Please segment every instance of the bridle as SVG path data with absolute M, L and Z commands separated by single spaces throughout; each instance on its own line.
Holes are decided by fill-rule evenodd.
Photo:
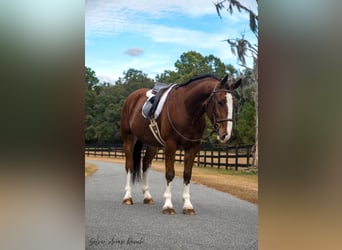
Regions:
M 214 128 L 217 134 L 219 131 L 219 123 L 225 122 L 228 121 L 233 122 L 234 120 L 234 118 L 230 118 L 218 119 L 216 118 L 217 114 L 216 113 L 216 109 L 217 101 L 215 97 L 215 93 L 221 92 L 230 93 L 231 93 L 232 95 L 233 91 L 226 89 L 220 89 L 216 90 L 216 86 L 211 93 L 207 106 L 212 100 L 214 104 L 212 106 L 213 120 Z M 234 111 L 233 114 L 234 116 Z
M 208 101 L 206 105 L 204 113 L 205 111 L 206 113 L 209 104 L 212 100 L 214 103 L 214 105 L 212 105 L 213 118 L 214 128 L 216 133 L 219 133 L 219 123 L 227 121 L 229 121 L 233 122 L 234 119 L 229 118 L 221 119 L 217 119 L 216 116 L 217 116 L 216 112 L 216 108 L 217 102 L 214 94 L 220 92 L 233 93 L 233 91 L 226 89 L 218 89 L 217 91 L 216 86 L 215 86 L 208 99 Z M 197 139 L 194 139 L 188 138 L 180 133 L 176 128 L 173 123 L 170 116 L 168 102 L 168 95 L 166 102 L 166 107 L 168 120 L 170 125 L 175 132 L 185 140 L 192 142 L 196 142 L 201 141 L 202 137 Z M 214 131 L 213 130 L 211 134 L 213 134 Z M 234 116 L 234 111 L 233 114 Z

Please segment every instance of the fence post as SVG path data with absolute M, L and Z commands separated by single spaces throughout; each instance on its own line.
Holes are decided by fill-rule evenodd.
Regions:
M 250 146 L 247 146 L 247 166 L 249 169 L 250 163 L 249 165 L 250 153 Z
M 206 152 L 208 151 L 204 150 L 204 167 L 206 167 L 207 166 L 206 161 L 207 157 L 206 156 Z
M 229 165 L 229 148 L 226 148 L 225 153 L 226 151 L 225 169 L 227 170 Z
M 199 161 L 200 163 L 200 151 L 201 151 L 200 149 L 197 153 L 197 166 L 201 165 L 200 164 Z
M 235 171 L 239 170 L 238 169 L 238 147 L 236 144 L 235 149 Z
M 213 164 L 213 158 L 214 160 L 213 153 L 213 149 L 212 147 L 210 151 L 211 153 L 211 167 L 212 169 L 214 165 Z

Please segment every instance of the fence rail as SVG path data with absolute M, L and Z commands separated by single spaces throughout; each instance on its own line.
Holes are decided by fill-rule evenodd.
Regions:
M 252 163 L 252 157 L 253 159 L 252 151 L 253 145 L 235 146 L 224 146 L 202 145 L 195 159 L 194 164 L 198 166 L 223 168 L 227 169 L 231 169 L 233 166 L 237 171 L 239 167 L 250 167 Z M 97 156 L 119 158 L 123 158 L 125 157 L 122 145 L 117 144 L 113 145 L 85 145 L 85 155 L 90 156 Z M 183 163 L 184 157 L 184 150 L 181 149 L 176 152 L 175 158 L 175 162 Z M 155 160 L 160 161 L 164 161 L 164 149 L 160 148 L 155 156 Z M 145 151 L 145 148 L 142 149 L 142 155 Z

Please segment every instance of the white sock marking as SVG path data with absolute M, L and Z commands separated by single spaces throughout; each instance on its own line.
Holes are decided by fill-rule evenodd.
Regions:
M 190 201 L 190 184 L 186 185 L 184 183 L 183 196 L 184 204 L 183 209 L 193 209 L 193 207 Z
M 173 208 L 173 205 L 171 199 L 172 196 L 171 191 L 171 181 L 166 187 L 166 189 L 164 193 L 165 202 L 163 206 L 163 209 L 169 208 Z
M 126 179 L 126 184 L 125 188 L 126 194 L 125 192 L 124 200 L 129 199 L 127 198 L 131 198 L 131 181 L 132 183 L 131 177 L 131 173 L 132 172 L 128 171 Z
M 148 169 L 147 171 L 143 172 L 142 177 L 142 190 L 144 197 L 144 199 L 151 199 L 152 197 L 149 191 L 149 187 L 147 173 Z

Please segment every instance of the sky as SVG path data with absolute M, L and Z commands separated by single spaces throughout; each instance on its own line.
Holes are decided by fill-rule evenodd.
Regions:
M 240 69 L 236 57 L 231 53 L 230 46 L 222 40 L 240 38 L 242 33 L 245 32 L 244 38 L 253 44 L 257 44 L 257 39 L 249 28 L 249 14 L 243 11 L 240 14 L 237 10 L 231 15 L 225 10 L 221 11 L 222 19 L 218 16 L 212 0 L 86 0 L 85 11 L 85 64 L 93 70 L 100 81 L 114 84 L 119 77 L 124 77 L 123 72 L 131 68 L 142 71 L 152 78 L 166 70 L 175 70 L 174 64 L 184 52 L 197 51 L 204 56 L 213 55 L 217 57 L 225 64 L 232 64 L 235 68 Z M 257 13 L 257 5 L 255 0 L 240 0 L 240 3 Z M 252 59 L 246 61 L 248 66 L 252 67 Z

